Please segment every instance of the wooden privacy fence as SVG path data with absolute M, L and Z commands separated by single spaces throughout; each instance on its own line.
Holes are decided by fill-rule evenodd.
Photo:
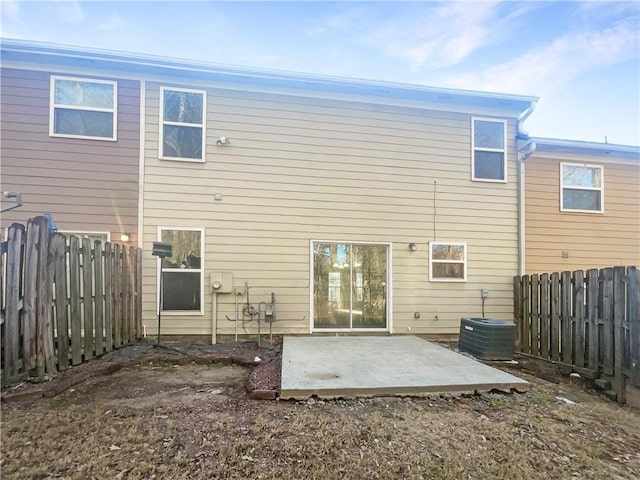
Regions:
M 90 239 L 71 236 L 68 243 L 64 234 L 50 232 L 46 218 L 37 217 L 28 221 L 27 226 L 12 224 L 8 230 L 8 240 L 2 243 L 0 270 L 0 304 L 2 311 L 0 340 L 2 348 L 2 378 L 6 384 L 29 376 L 52 376 L 59 372 L 142 337 L 141 309 L 142 258 L 141 249 L 96 241 L 92 244 Z
M 627 381 L 636 387 L 640 387 L 640 275 L 636 268 L 632 266 L 569 272 L 515 276 L 514 281 L 514 309 L 520 348 L 522 352 L 570 365 L 590 374 L 595 378 L 602 376 L 610 379 L 618 401 L 623 403 Z

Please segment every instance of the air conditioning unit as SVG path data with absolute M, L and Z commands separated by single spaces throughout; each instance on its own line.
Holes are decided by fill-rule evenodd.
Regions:
M 482 360 L 512 360 L 515 346 L 516 332 L 514 323 L 497 320 L 481 318 L 461 318 L 459 341 L 459 350 L 470 353 Z

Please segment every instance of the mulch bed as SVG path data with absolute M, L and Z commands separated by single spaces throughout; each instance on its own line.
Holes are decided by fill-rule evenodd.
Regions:
M 277 397 L 280 387 L 281 345 L 263 344 L 259 347 L 253 342 L 208 345 L 195 343 L 157 346 L 151 342 L 144 340 L 138 343 L 122 347 L 89 362 L 74 366 L 50 379 L 33 379 L 11 387 L 3 388 L 1 395 L 2 402 L 31 401 L 44 397 L 53 397 L 90 378 L 110 375 L 124 368 L 128 368 L 143 363 L 168 364 L 209 364 L 238 365 L 252 369 L 245 386 L 251 398 L 272 400 Z

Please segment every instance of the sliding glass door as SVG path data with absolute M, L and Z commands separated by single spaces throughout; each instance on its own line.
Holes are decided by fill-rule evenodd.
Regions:
M 387 265 L 388 245 L 322 242 L 313 243 L 313 305 L 314 329 L 341 330 L 376 329 L 387 330 L 387 298 L 388 272 Z

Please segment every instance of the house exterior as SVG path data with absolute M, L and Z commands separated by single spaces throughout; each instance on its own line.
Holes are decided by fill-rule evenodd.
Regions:
M 640 265 L 640 147 L 542 138 L 530 138 L 536 149 L 525 162 L 525 229 L 526 273 L 538 273 L 617 266 Z
M 274 334 L 372 333 L 457 335 L 461 317 L 482 316 L 512 321 L 513 304 L 512 277 L 520 272 L 523 205 L 519 192 L 521 167 L 517 150 L 520 124 L 534 110 L 535 97 L 452 90 L 226 67 L 154 57 L 10 42 L 2 44 L 3 76 L 12 79 L 1 92 L 15 119 L 1 125 L 12 146 L 3 149 L 3 188 L 28 190 L 32 177 L 54 190 L 58 179 L 82 177 L 109 191 L 118 187 L 124 174 L 129 204 L 107 209 L 101 201 L 70 212 L 69 222 L 85 211 L 88 223 L 103 221 L 113 233 L 118 231 L 106 217 L 127 207 L 128 218 L 137 218 L 138 243 L 144 248 L 143 316 L 148 333 L 156 333 L 160 262 L 151 254 L 154 241 L 171 242 L 174 256 L 163 261 L 163 334 L 220 336 L 257 332 L 257 318 L 271 320 Z M 117 139 L 57 138 L 46 120 L 56 116 L 56 91 L 51 82 L 59 77 L 74 83 L 89 80 L 117 88 Z M 45 194 L 34 209 L 52 212 L 58 224 L 67 223 L 65 206 L 56 211 Z M 47 171 L 19 167 L 26 150 L 34 150 L 30 164 L 37 166 L 38 156 L 46 158 Z M 26 92 L 37 88 L 37 121 Z M 13 172 L 4 187 L 5 154 Z M 30 217 L 31 211 L 17 209 L 12 218 Z M 93 111 L 104 113 L 105 105 L 92 105 Z M 37 83 L 20 87 L 21 77 Z
M 25 223 L 29 218 L 46 213 L 51 214 L 60 231 L 85 235 L 98 239 L 122 242 L 121 238 L 124 233 L 129 237 L 124 243 L 137 244 L 140 140 L 140 85 L 138 80 L 119 78 L 106 72 L 94 77 L 81 68 L 75 68 L 70 58 L 63 61 L 56 57 L 48 59 L 46 55 L 31 55 L 27 45 L 3 42 L 1 49 L 2 63 L 0 74 L 0 144 L 1 192 L 22 193 L 23 206 L 1 214 L 0 224 L 3 234 L 12 222 Z M 14 201 L 2 197 L 2 208 L 9 208 Z

